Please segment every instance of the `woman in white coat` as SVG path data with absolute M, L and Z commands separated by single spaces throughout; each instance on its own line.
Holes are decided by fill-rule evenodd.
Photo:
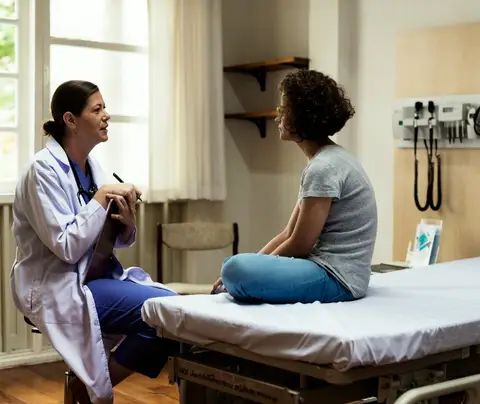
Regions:
M 89 154 L 96 145 L 108 140 L 107 130 L 109 117 L 101 93 L 96 85 L 83 81 L 68 81 L 59 86 L 52 97 L 51 108 L 53 119 L 43 124 L 44 131 L 49 137 L 45 148 L 38 152 L 18 184 L 13 207 L 14 221 L 13 230 L 17 246 L 16 258 L 11 273 L 11 285 L 16 306 L 49 340 L 76 376 L 70 386 L 81 404 L 113 402 L 113 386 L 135 371 L 153 378 L 159 374 L 169 355 L 178 353 L 178 346 L 173 342 L 157 338 L 155 331 L 142 321 L 140 310 L 144 301 L 150 298 L 176 295 L 173 291 L 153 281 L 142 269 L 135 267 L 124 270 L 117 259 L 112 255 L 106 277 L 84 285 L 84 279 L 93 250 L 106 218 L 106 209 L 110 201 L 118 205 L 119 213 L 114 218 L 122 222 L 124 230 L 117 240 L 116 248 L 130 247 L 136 240 L 136 199 L 140 192 L 131 184 L 107 184 L 100 166 Z M 127 336 L 112 354 L 102 338 L 106 334 Z

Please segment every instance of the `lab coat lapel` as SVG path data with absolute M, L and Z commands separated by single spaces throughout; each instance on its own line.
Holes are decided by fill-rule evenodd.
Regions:
M 79 212 L 83 203 L 83 199 L 78 197 L 79 189 L 74 176 L 72 167 L 70 165 L 67 154 L 59 143 L 53 138 L 49 138 L 47 142 L 46 146 L 50 152 L 57 161 L 68 179 L 68 184 L 63 184 L 65 189 L 71 189 L 69 196 L 74 207 L 75 215 Z M 106 183 L 105 175 L 101 167 L 98 162 L 93 156 L 89 155 L 88 160 L 92 173 L 93 178 L 98 188 L 99 188 Z

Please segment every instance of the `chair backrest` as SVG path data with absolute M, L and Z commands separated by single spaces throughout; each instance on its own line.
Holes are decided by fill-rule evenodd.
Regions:
M 163 245 L 175 250 L 194 251 L 203 251 L 221 249 L 232 245 L 232 255 L 238 254 L 239 235 L 237 223 L 194 222 L 180 223 L 157 224 L 157 282 L 163 282 Z

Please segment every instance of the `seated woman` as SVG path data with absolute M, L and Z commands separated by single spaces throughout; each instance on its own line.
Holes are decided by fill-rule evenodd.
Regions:
M 93 280 L 84 286 L 84 281 L 93 250 L 106 218 L 109 200 L 118 205 L 119 213 L 113 217 L 123 223 L 123 230 L 116 242 L 116 248 L 131 247 L 136 239 L 136 199 L 140 192 L 131 184 L 107 184 L 100 166 L 90 153 L 97 144 L 108 141 L 107 129 L 109 117 L 101 93 L 96 85 L 83 81 L 68 81 L 59 86 L 53 95 L 51 106 L 53 120 L 46 122 L 43 127 L 49 138 L 44 149 L 38 152 L 18 184 L 13 207 L 14 221 L 13 230 L 18 248 L 11 275 L 12 290 L 16 306 L 49 340 L 75 374 L 70 386 L 80 403 L 113 403 L 113 387 L 134 371 L 153 378 L 159 374 L 169 355 L 177 352 L 177 344 L 157 338 L 155 330 L 142 321 L 141 308 L 145 299 L 176 295 L 173 291 L 155 282 L 140 268 L 124 270 L 113 254 L 104 279 Z M 127 336 L 111 355 L 102 338 L 105 334 Z
M 308 162 L 302 174 L 297 202 L 289 221 L 284 230 L 263 247 L 259 254 L 251 253 L 235 255 L 224 262 L 220 279 L 214 284 L 212 292 L 224 290 L 238 300 L 250 302 L 284 303 L 339 302 L 362 298 L 367 292 L 371 270 L 371 262 L 377 233 L 377 212 L 375 196 L 371 183 L 359 162 L 343 148 L 329 138 L 341 130 L 354 113 L 354 109 L 340 86 L 331 78 L 317 71 L 300 70 L 286 76 L 280 86 L 282 98 L 277 119 L 281 139 L 295 143 L 307 157 Z

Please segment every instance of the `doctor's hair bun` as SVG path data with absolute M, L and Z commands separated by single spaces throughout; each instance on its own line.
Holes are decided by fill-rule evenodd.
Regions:
M 51 135 L 49 136 L 55 136 L 57 131 L 58 131 L 58 126 L 56 122 L 52 120 L 48 120 L 50 121 L 46 121 L 43 125 L 43 129 L 45 136 Z

